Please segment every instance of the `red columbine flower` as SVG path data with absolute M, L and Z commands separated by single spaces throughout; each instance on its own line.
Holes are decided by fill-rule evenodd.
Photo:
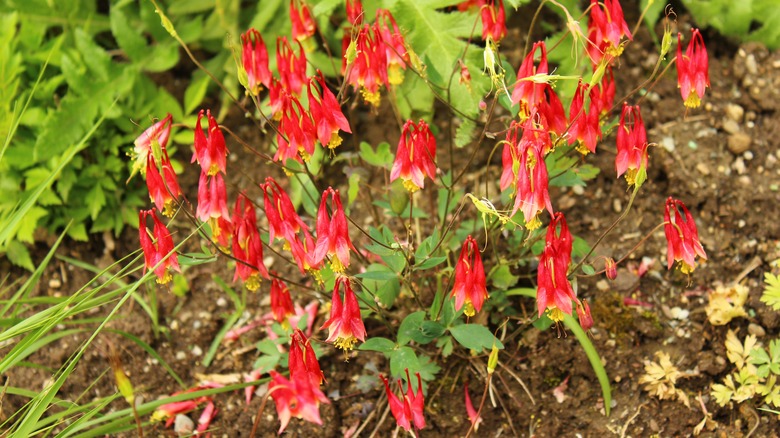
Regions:
M 222 173 L 218 173 L 213 176 L 208 176 L 205 172 L 201 172 L 198 190 L 198 202 L 196 215 L 200 221 L 208 221 L 212 231 L 212 239 L 226 247 L 226 236 L 232 231 L 228 229 L 224 229 L 225 222 L 230 223 L 230 217 L 227 206 L 227 197 L 226 188 Z
M 698 256 L 706 260 L 707 256 L 699 240 L 697 228 L 694 219 L 682 201 L 669 197 L 666 202 L 665 217 L 664 215 L 665 223 L 664 229 L 667 241 L 667 257 L 668 267 L 670 270 L 676 261 L 680 261 L 680 268 L 683 273 L 690 274 L 695 268 L 695 258 Z M 670 211 L 674 212 L 673 216 Z
M 241 35 L 242 45 L 242 65 L 247 74 L 248 90 L 252 95 L 258 95 L 264 85 L 268 89 L 271 85 L 272 75 L 269 68 L 269 57 L 267 49 L 259 31 L 251 27 L 246 33 Z
M 562 212 L 556 212 L 547 230 L 545 247 L 541 255 L 538 270 L 537 308 L 540 317 L 547 309 L 551 319 L 557 322 L 563 320 L 564 314 L 572 315 L 572 303 L 576 300 L 576 296 L 567 277 L 567 273 L 571 262 L 572 238 Z M 560 232 L 556 231 L 560 225 Z
M 160 150 L 166 147 L 170 135 L 172 123 L 172 116 L 169 112 L 165 118 L 155 123 L 140 134 L 134 142 L 134 149 L 131 157 L 135 160 L 132 171 L 134 175 L 139 170 L 145 177 L 147 168 L 148 156 L 152 153 L 155 143 Z
M 576 310 L 578 317 L 579 323 L 583 330 L 587 331 L 591 329 L 594 323 L 589 306 L 584 299 L 579 303 L 577 305 Z
M 148 154 L 147 158 L 146 175 L 146 180 L 149 194 L 157 209 L 161 211 L 164 216 L 172 217 L 176 200 L 182 193 L 182 191 L 178 183 L 176 174 L 169 159 L 166 148 L 162 147 L 160 151 L 159 164 L 153 153 Z
M 620 119 L 617 135 L 617 144 L 616 167 L 618 178 L 626 172 L 626 179 L 629 185 L 641 184 L 645 179 L 648 160 L 648 153 L 647 149 L 648 145 L 646 132 L 639 106 L 631 106 L 624 103 Z
M 317 234 L 317 242 L 312 259 L 315 264 L 320 264 L 326 256 L 331 256 L 331 269 L 338 274 L 350 265 L 350 249 L 356 251 L 349 236 L 347 221 L 340 198 L 339 191 L 330 187 L 323 192 L 318 212 L 316 228 Z M 327 201 L 329 196 L 331 200 L 330 215 L 328 213 Z
M 521 120 L 525 120 L 536 110 L 538 105 L 545 99 L 544 92 L 546 83 L 538 83 L 532 80 L 523 80 L 538 74 L 544 74 L 548 73 L 548 64 L 546 47 L 544 42 L 540 41 L 535 44 L 524 60 L 519 69 L 517 75 L 518 81 L 512 93 L 511 98 L 512 104 L 520 103 L 520 116 Z M 537 49 L 540 49 L 541 53 L 538 66 L 534 64 L 534 59 Z
M 600 110 L 596 86 L 589 91 L 590 99 L 589 111 L 585 111 L 584 104 L 584 94 L 589 86 L 580 80 L 571 104 L 569 113 L 569 117 L 571 121 L 569 144 L 578 143 L 577 150 L 585 156 L 588 152 L 595 153 L 597 144 L 602 135 L 599 122 Z
M 605 267 L 604 269 L 606 277 L 610 280 L 616 279 L 617 275 L 617 265 L 614 259 L 608 256 L 605 260 Z
M 297 234 L 302 228 L 308 230 L 308 228 L 298 215 L 288 195 L 273 178 L 267 177 L 265 183 L 260 186 L 264 193 L 264 208 L 269 224 L 269 243 L 276 238 L 280 238 L 290 241 L 294 240 Z
M 233 223 L 234 223 L 232 247 L 234 256 L 237 260 L 234 281 L 240 277 L 249 291 L 256 291 L 259 287 L 262 277 L 268 279 L 269 275 L 263 261 L 263 246 L 257 226 L 255 208 L 242 192 L 237 196 L 234 212 Z M 273 282 L 272 284 L 272 303 L 273 301 Z
M 545 97 L 540 104 L 538 110 L 539 120 L 539 124 L 543 126 L 547 132 L 553 134 L 556 138 L 562 136 L 566 131 L 568 124 L 567 118 L 562 104 L 557 94 L 549 84 L 544 84 L 544 93 Z M 552 141 L 545 150 L 546 151 L 552 147 Z
M 409 60 L 409 55 L 407 51 L 404 39 L 392 14 L 387 9 L 378 9 L 376 14 L 375 31 L 384 44 L 387 62 L 387 70 L 388 82 L 392 85 L 400 85 L 403 81 L 404 74 L 403 73 Z
M 706 87 L 710 86 L 708 70 L 708 56 L 701 33 L 698 29 L 693 29 L 691 41 L 688 46 L 684 55 L 682 51 L 681 34 L 678 32 L 677 62 L 678 78 L 678 83 L 685 106 L 691 108 L 695 108 L 699 106 L 704 95 Z
M 313 122 L 309 113 L 305 111 L 297 97 L 287 95 L 282 108 L 282 117 L 278 127 L 277 139 L 278 149 L 273 159 L 283 162 L 288 159 L 292 159 L 301 162 L 302 158 L 306 162 L 314 152 L 316 144 L 316 131 Z M 283 89 L 282 94 L 287 93 Z
M 348 83 L 352 85 L 354 89 L 359 89 L 364 101 L 376 107 L 380 104 L 380 87 L 388 84 L 386 48 L 376 28 L 365 23 L 358 32 L 354 45 L 354 60 L 347 60 L 350 51 L 349 47 L 354 43 L 348 38 L 344 38 L 343 48 L 345 54 L 342 70 Z
M 480 311 L 484 301 L 488 296 L 486 288 L 486 279 L 477 241 L 470 234 L 463 244 L 455 270 L 455 274 L 454 287 L 450 295 L 455 297 L 456 301 L 455 306 L 456 310 L 460 310 L 465 304 L 464 314 L 470 317 L 475 315 L 475 313 Z
M 349 124 L 343 113 L 335 96 L 326 86 L 322 73 L 318 70 L 317 75 L 309 79 L 308 86 L 308 93 L 309 109 L 311 114 L 311 118 L 316 126 L 317 138 L 323 146 L 333 149 L 341 144 L 342 140 L 339 134 L 339 129 L 347 133 L 352 133 Z M 320 83 L 318 88 L 315 83 Z M 311 92 L 313 87 L 315 93 Z
M 546 208 L 552 215 L 553 211 L 549 195 L 548 174 L 544 156 L 545 144 L 550 141 L 548 134 L 535 126 L 533 122 L 534 117 L 530 117 L 523 125 L 524 129 L 523 136 L 518 146 L 519 160 L 517 167 L 517 176 L 516 183 L 517 191 L 512 212 L 513 216 L 518 210 L 522 210 L 527 230 L 533 230 L 542 226 L 538 215 Z
M 174 246 L 171 234 L 165 225 L 158 219 L 154 209 L 149 210 L 141 210 L 139 213 L 139 237 L 145 260 L 144 272 L 148 269 L 153 269 L 157 277 L 157 283 L 164 284 L 172 280 L 171 270 L 181 272 L 179 267 L 177 255 L 174 250 Z M 153 230 L 154 242 L 147 229 L 147 219 L 148 215 L 152 217 L 154 224 Z
M 608 56 L 608 63 L 615 57 L 619 56 L 623 50 L 622 37 L 624 36 L 632 41 L 632 36 L 624 17 L 621 5 L 618 0 L 603 0 L 603 5 L 597 0 L 591 0 L 590 15 L 588 27 L 588 53 L 594 65 L 598 64 L 604 59 L 605 55 Z
M 286 37 L 279 37 L 277 40 L 277 52 L 276 56 L 277 62 L 277 66 L 282 86 L 291 94 L 299 96 L 307 79 L 306 74 L 306 69 L 307 65 L 306 56 L 300 41 L 295 40 L 299 47 L 299 55 L 296 57 L 292 48 Z
M 317 388 L 325 380 L 315 353 L 310 342 L 300 329 L 295 329 L 291 337 L 290 351 L 288 361 L 288 366 L 291 378 L 296 379 L 306 379 L 310 381 L 312 387 Z
M 346 351 L 352 349 L 357 340 L 365 341 L 366 331 L 360 314 L 360 310 L 357 299 L 350 285 L 350 281 L 347 277 L 339 276 L 336 280 L 332 300 L 331 315 L 329 320 L 324 323 L 321 329 L 329 328 L 329 335 L 326 342 L 333 342 L 336 347 Z M 344 284 L 344 298 L 343 303 L 340 294 L 340 285 Z
M 418 388 L 416 395 L 412 389 L 411 380 L 408 368 L 406 369 L 407 383 L 407 389 L 406 394 L 403 394 L 403 389 L 400 378 L 397 382 L 403 398 L 401 400 L 390 388 L 388 380 L 384 376 L 380 375 L 380 379 L 384 383 L 391 411 L 398 425 L 407 431 L 411 431 L 412 423 L 417 430 L 425 428 L 424 409 L 424 396 L 422 390 L 421 376 L 417 372 Z
M 208 123 L 208 138 L 204 134 L 201 125 L 201 120 L 204 114 L 202 109 L 198 116 L 194 133 L 194 144 L 195 150 L 191 162 L 197 161 L 201 166 L 203 172 L 207 172 L 208 176 L 213 176 L 219 172 L 226 173 L 226 158 L 227 152 L 225 140 L 221 130 L 218 124 L 211 114 L 209 109 L 206 112 Z
M 417 125 L 409 119 L 404 125 L 390 176 L 391 182 L 400 177 L 402 178 L 404 187 L 411 193 L 424 187 L 424 179 L 426 175 L 431 179 L 435 179 L 436 171 L 435 159 L 436 155 L 436 141 L 427 124 L 423 119 Z
M 295 311 L 288 287 L 282 280 L 275 278 L 271 280 L 271 291 L 270 295 L 272 312 L 274 319 L 281 324 L 287 321 L 288 316 L 295 314 Z
M 506 20 L 503 0 L 480 0 L 479 2 L 483 29 L 482 32 L 482 39 L 486 40 L 489 38 L 498 43 L 506 34 Z
M 292 28 L 292 37 L 299 41 L 302 41 L 314 35 L 316 29 L 316 25 L 312 17 L 309 9 L 303 0 L 290 0 L 290 13 Z
M 615 87 L 615 82 L 612 67 L 607 67 L 599 87 L 595 87 L 591 92 L 591 111 L 594 111 L 594 106 L 593 102 L 595 101 L 595 109 L 601 115 L 606 115 L 611 109 L 614 104 L 616 90 Z
M 356 27 L 362 24 L 364 17 L 364 12 L 362 4 L 360 0 L 346 0 L 346 10 L 347 20 L 350 26 Z
M 521 128 L 521 125 L 513 120 L 508 128 L 502 152 L 502 174 L 500 178 L 500 190 L 505 190 L 511 186 L 516 189 L 517 175 L 520 164 L 520 151 L 518 141 L 518 132 Z
M 292 417 L 299 418 L 319 425 L 323 424 L 319 412 L 319 403 L 330 403 L 322 392 L 311 384 L 310 379 L 290 377 L 290 381 L 273 370 L 269 372 L 272 380 L 269 384 L 269 392 L 276 405 L 277 413 L 281 423 L 279 434 L 283 432 Z

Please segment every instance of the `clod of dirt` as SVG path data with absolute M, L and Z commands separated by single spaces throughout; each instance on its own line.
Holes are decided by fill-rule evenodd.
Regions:
M 711 376 L 718 376 L 726 370 L 727 363 L 725 359 L 712 351 L 702 351 L 697 356 L 696 362 L 701 372 Z

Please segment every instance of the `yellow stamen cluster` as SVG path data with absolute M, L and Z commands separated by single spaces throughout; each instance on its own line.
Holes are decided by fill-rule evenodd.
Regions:
M 339 337 L 335 340 L 334 345 L 337 348 L 344 350 L 345 352 L 353 349 L 358 339 L 354 336 L 350 336 L 345 338 L 343 337 Z
M 368 91 L 364 86 L 360 91 L 364 101 L 370 104 L 375 107 L 378 107 L 381 99 L 381 95 L 379 91 L 372 92 Z
M 412 180 L 408 180 L 406 179 L 404 180 L 403 181 L 403 186 L 409 193 L 413 193 L 421 189 L 418 187 Z

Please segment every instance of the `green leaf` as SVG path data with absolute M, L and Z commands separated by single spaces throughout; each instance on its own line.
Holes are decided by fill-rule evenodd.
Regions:
M 439 256 L 437 257 L 431 257 L 422 261 L 422 263 L 415 265 L 415 270 L 426 270 L 434 267 L 442 263 L 447 260 L 447 256 Z
M 405 370 L 408 369 L 412 374 L 419 371 L 420 367 L 420 362 L 414 350 L 408 346 L 403 346 L 393 351 L 389 354 L 390 364 L 390 370 L 393 378 L 398 378 L 405 377 Z
M 376 151 L 366 142 L 361 142 L 359 156 L 367 163 L 374 166 L 390 169 L 394 160 L 394 156 L 390 149 L 389 143 L 383 142 L 377 145 Z
M 406 318 L 402 321 L 398 330 L 397 338 L 399 345 L 405 345 L 415 338 L 420 331 L 420 327 L 425 317 L 425 311 L 417 311 L 406 316 Z
M 138 62 L 148 55 L 149 51 L 143 34 L 136 29 L 132 27 L 128 18 L 121 7 L 113 6 L 109 15 L 112 33 L 119 46 L 127 55 L 132 60 Z
M 592 275 L 596 272 L 595 271 L 594 267 L 588 264 L 583 264 L 581 267 L 582 270 L 585 275 Z
M 780 276 L 776 276 L 769 272 L 765 272 L 765 288 L 760 300 L 762 302 L 776 310 L 780 310 Z
M 11 240 L 8 244 L 6 249 L 6 255 L 11 263 L 17 266 L 19 266 L 32 272 L 35 269 L 29 252 L 25 245 L 16 240 Z
M 90 211 L 90 217 L 94 220 L 97 218 L 102 209 L 106 204 L 106 200 L 105 195 L 102 188 L 98 183 L 86 194 L 86 202 L 89 207 Z
M 184 96 L 184 114 L 190 114 L 202 103 L 207 91 L 211 80 L 210 77 L 204 74 L 199 78 L 192 81 L 185 91 Z
M 362 343 L 358 349 L 365 351 L 376 351 L 386 353 L 393 351 L 397 345 L 389 339 L 380 337 L 373 337 L 366 340 L 366 342 Z
M 355 277 L 364 279 L 381 281 L 385 281 L 398 278 L 398 274 L 386 266 L 379 264 L 372 264 L 365 272 L 355 275 Z
M 502 343 L 484 326 L 479 324 L 462 324 L 449 329 L 452 335 L 460 344 L 473 351 L 482 352 L 484 348 L 490 350 L 494 346 L 500 349 L 504 348 Z
M 509 265 L 503 264 L 501 265 L 497 265 L 491 272 L 488 277 L 494 287 L 500 290 L 505 290 L 517 284 L 519 277 L 512 274 Z
M 469 119 L 465 119 L 456 130 L 455 143 L 456 147 L 461 148 L 469 144 L 473 139 L 477 127 L 475 123 Z

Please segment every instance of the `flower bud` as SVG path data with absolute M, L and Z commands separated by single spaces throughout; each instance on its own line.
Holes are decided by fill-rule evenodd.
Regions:
M 499 349 L 497 346 L 493 345 L 488 361 L 487 370 L 488 374 L 492 374 L 495 370 L 498 364 L 498 357 Z
M 593 326 L 593 321 L 591 313 L 589 306 L 585 300 L 583 299 L 576 309 L 579 321 L 581 327 L 586 331 L 590 330 Z
M 611 257 L 607 257 L 605 261 L 605 273 L 608 279 L 610 280 L 614 280 L 617 276 L 617 266 L 615 261 Z

